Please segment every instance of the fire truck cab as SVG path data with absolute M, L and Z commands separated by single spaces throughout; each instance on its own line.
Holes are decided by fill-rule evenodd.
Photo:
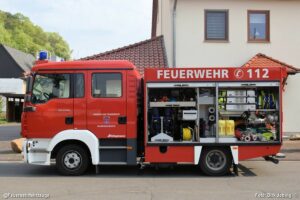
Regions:
M 55 160 L 59 172 L 66 175 L 79 175 L 84 173 L 90 164 L 95 165 L 97 170 L 99 165 L 191 164 L 199 166 L 204 173 L 211 175 L 224 175 L 241 160 L 260 157 L 275 161 L 274 157 L 280 150 L 282 138 L 282 95 L 282 85 L 286 72 L 282 68 L 180 68 L 146 69 L 143 80 L 133 64 L 127 61 L 71 61 L 69 62 L 42 62 L 33 67 L 31 73 L 28 77 L 24 108 L 22 116 L 22 136 L 26 138 L 23 147 L 23 153 L 24 159 L 27 163 L 40 165 L 49 165 Z

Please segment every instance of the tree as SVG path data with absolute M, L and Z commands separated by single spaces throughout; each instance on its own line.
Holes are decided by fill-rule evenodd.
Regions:
M 4 28 L 3 24 L 0 23 L 0 43 L 7 44 L 5 43 L 10 43 L 10 33 Z
M 19 13 L 13 15 L 13 14 L 6 12 L 0 11 L 0 43 L 7 45 L 33 55 L 34 56 L 41 50 L 46 50 L 53 54 L 63 58 L 68 61 L 70 58 L 71 51 L 67 42 L 57 33 L 50 32 L 46 32 L 40 27 L 32 23 L 29 18 Z

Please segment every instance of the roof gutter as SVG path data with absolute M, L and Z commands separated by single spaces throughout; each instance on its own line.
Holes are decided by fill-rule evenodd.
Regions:
M 174 0 L 173 8 L 173 12 L 172 15 L 173 13 L 172 24 L 172 34 L 173 44 L 172 47 L 173 45 L 172 53 L 173 51 L 173 56 L 172 61 L 173 67 L 176 67 L 176 14 L 177 4 L 177 0 Z
M 158 4 L 158 0 L 153 0 L 152 11 L 152 23 L 151 36 L 152 38 L 156 37 L 157 21 Z

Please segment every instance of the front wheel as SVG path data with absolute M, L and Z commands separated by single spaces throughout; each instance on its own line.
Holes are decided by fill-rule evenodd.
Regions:
M 203 172 L 207 175 L 214 176 L 222 176 L 230 172 L 230 168 L 232 164 L 232 157 L 230 152 L 227 148 L 211 147 L 212 148 L 207 148 L 203 149 L 203 150 L 200 161 L 200 167 Z
M 59 172 L 64 175 L 80 175 L 86 172 L 87 169 L 90 163 L 90 161 L 88 153 L 85 149 L 78 145 L 69 145 L 62 147 L 58 152 L 56 158 L 56 165 L 58 169 Z

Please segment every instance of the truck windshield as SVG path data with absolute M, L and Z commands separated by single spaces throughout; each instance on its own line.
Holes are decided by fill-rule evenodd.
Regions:
M 69 98 L 70 96 L 70 74 L 37 74 L 35 77 L 33 86 L 32 97 L 32 103 L 45 103 L 51 99 L 58 98 Z

